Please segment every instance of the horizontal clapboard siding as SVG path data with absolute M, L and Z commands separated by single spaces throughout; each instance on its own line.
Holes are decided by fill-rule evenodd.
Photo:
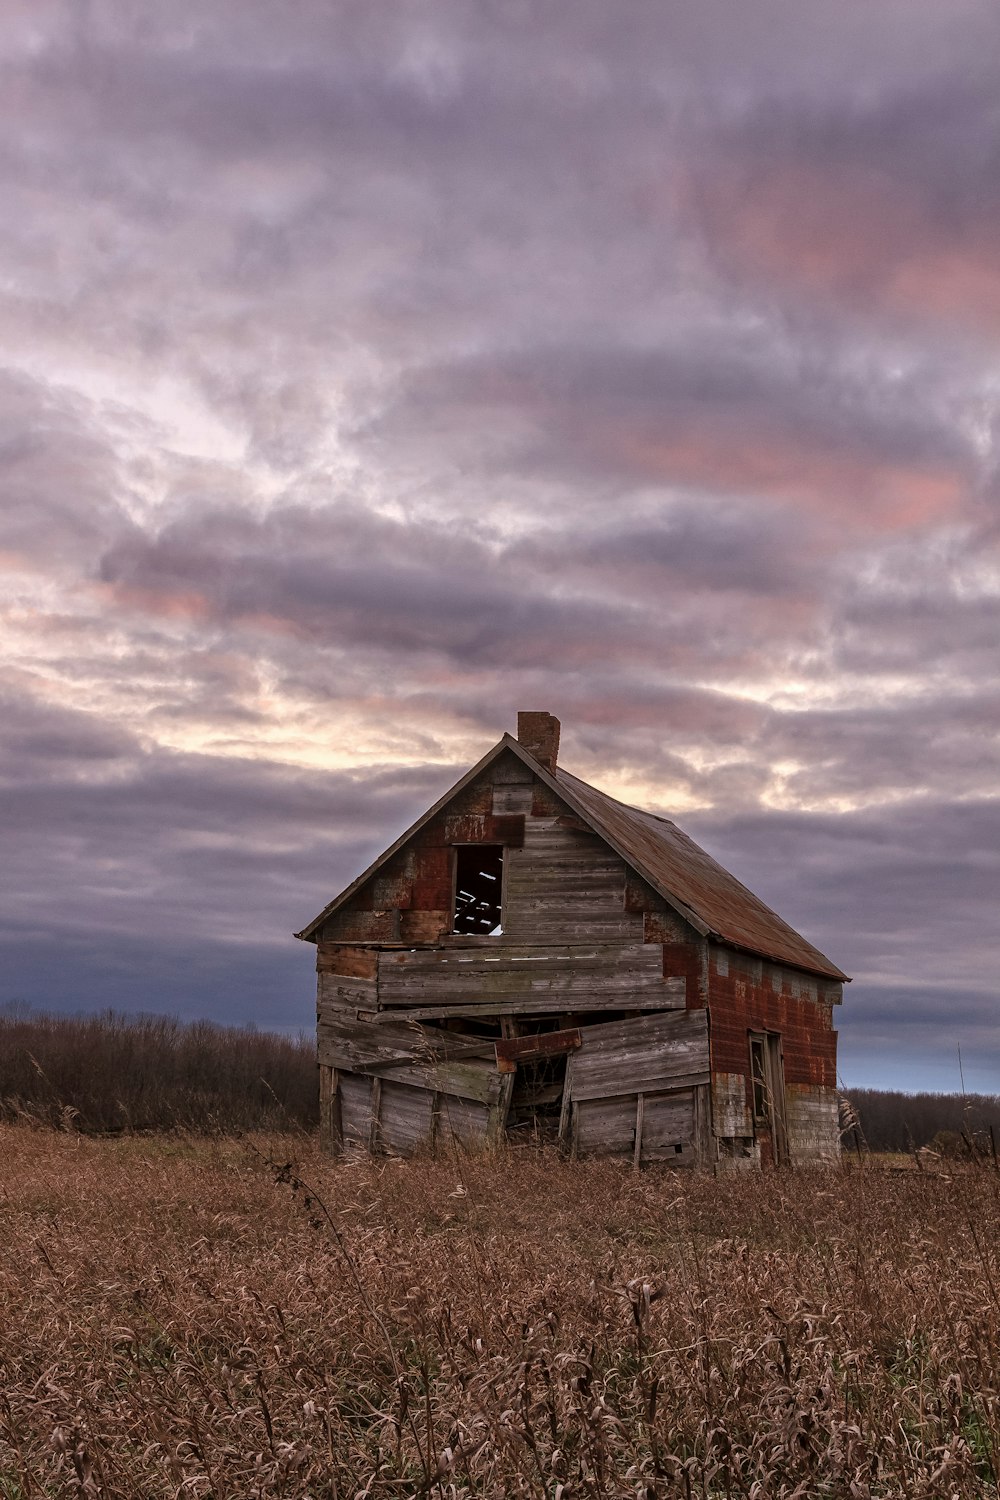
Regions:
M 319 1064 L 337 1069 L 344 1076 L 378 1077 L 385 1082 L 394 1082 L 491 1105 L 497 1101 L 501 1080 L 496 1068 L 493 1044 L 485 1039 L 449 1039 L 444 1033 L 434 1037 L 407 1022 L 359 1022 L 331 1013 L 321 1016 L 318 1027 Z
M 815 1086 L 790 1085 L 786 1089 L 786 1123 L 789 1151 L 792 1161 L 833 1162 L 839 1158 L 840 1148 L 838 1099 L 834 1089 Z
M 574 1149 L 581 1154 L 597 1153 L 619 1155 L 631 1155 L 634 1150 L 636 1118 L 636 1096 L 632 1094 L 608 1099 L 596 1099 L 582 1102 L 575 1106 Z
M 328 972 L 321 972 L 317 977 L 317 1006 L 319 1015 L 335 1010 L 353 1014 L 360 1010 L 376 1010 L 378 1002 L 376 981 L 345 977 Z
M 692 1166 L 696 1156 L 694 1090 L 687 1089 L 669 1094 L 643 1094 L 640 1116 L 638 1093 L 579 1101 L 573 1105 L 574 1123 L 573 1149 L 579 1154 L 609 1154 L 635 1156 L 636 1132 L 641 1118 L 641 1147 L 639 1160 L 644 1163 L 659 1162 L 675 1166 Z
M 581 1047 L 571 1055 L 567 1067 L 567 1085 L 572 1101 L 579 1101 L 674 1088 L 688 1088 L 706 1084 L 710 1081 L 707 1011 L 683 1011 L 597 1025 L 581 1029 Z
M 553 938 L 606 940 L 642 938 L 642 915 L 625 911 L 625 864 L 598 836 L 561 826 L 558 817 L 527 817 L 523 847 L 506 851 L 503 923 L 505 936 L 512 942 L 546 942 Z
M 694 1135 L 694 1090 L 689 1089 L 665 1095 L 646 1095 L 644 1101 L 642 1132 L 642 1160 L 657 1160 L 679 1163 L 684 1156 L 685 1148 L 691 1148 Z
M 406 1156 L 431 1141 L 434 1127 L 434 1094 L 426 1089 L 384 1079 L 382 1086 L 379 1125 L 379 1142 L 385 1150 Z
M 503 947 L 382 952 L 378 957 L 378 1004 L 384 1008 L 455 1006 L 543 1012 L 592 1009 L 681 1008 L 684 1004 L 684 983 L 663 979 L 661 947 L 642 943 L 532 945 L 505 943 Z

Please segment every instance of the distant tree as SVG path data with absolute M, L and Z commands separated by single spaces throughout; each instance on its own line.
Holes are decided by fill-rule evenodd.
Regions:
M 0 1012 L 0 1119 L 36 1121 L 93 1132 L 112 1132 L 171 1129 L 224 1130 L 313 1128 L 318 1118 L 317 1078 L 314 1040 L 259 1031 L 253 1027 L 224 1027 L 204 1020 L 185 1025 L 172 1017 L 120 1014 L 109 1010 L 98 1015 L 59 1016 L 16 1008 Z
M 863 1139 L 871 1150 L 904 1152 L 925 1146 L 934 1146 L 936 1137 L 956 1138 L 961 1145 L 956 1149 L 970 1153 L 991 1154 L 990 1127 L 996 1142 L 1000 1147 L 1000 1096 L 993 1095 L 925 1092 L 909 1094 L 903 1092 L 866 1089 L 847 1089 L 846 1096 L 858 1118 Z

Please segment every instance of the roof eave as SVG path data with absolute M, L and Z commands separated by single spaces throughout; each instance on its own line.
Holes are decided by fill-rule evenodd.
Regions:
M 840 983 L 851 983 L 852 979 L 830 961 L 826 961 L 826 967 L 817 964 L 811 965 L 801 962 L 795 962 L 787 956 L 772 952 L 762 947 L 753 947 L 735 940 L 719 932 L 713 931 L 708 934 L 710 940 L 734 950 L 789 968 L 818 977 Z

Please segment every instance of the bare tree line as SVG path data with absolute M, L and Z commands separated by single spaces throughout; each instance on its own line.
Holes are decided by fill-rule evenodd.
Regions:
M 252 1129 L 312 1129 L 319 1119 L 314 1038 L 291 1037 L 244 1027 L 226 1027 L 202 1020 L 186 1024 L 169 1017 L 106 1012 L 87 1016 L 65 1016 L 14 1009 L 0 1013 L 0 1120 L 21 1120 L 96 1133 L 159 1130 L 232 1131 Z
M 0 1120 L 26 1120 L 95 1133 L 180 1129 L 198 1130 L 313 1129 L 318 1119 L 315 1043 L 311 1035 L 294 1037 L 204 1021 L 185 1023 L 170 1017 L 115 1013 L 66 1016 L 14 1008 L 0 1012 Z M 859 1123 L 858 1141 L 872 1151 L 904 1152 L 935 1145 L 960 1155 L 968 1139 L 987 1150 L 990 1126 L 1000 1146 L 1000 1096 L 848 1088 L 845 1092 Z M 856 1142 L 852 1127 L 844 1135 L 848 1148 Z
M 1000 1148 L 1000 1095 L 922 1092 L 910 1094 L 899 1091 L 868 1089 L 846 1089 L 846 1095 L 859 1121 L 860 1139 L 873 1152 L 907 1152 L 927 1146 L 943 1149 L 950 1154 L 967 1154 L 970 1148 L 988 1152 L 992 1149 L 989 1136 L 991 1126 L 996 1144 Z M 849 1130 L 844 1137 L 848 1146 L 853 1140 L 853 1131 Z

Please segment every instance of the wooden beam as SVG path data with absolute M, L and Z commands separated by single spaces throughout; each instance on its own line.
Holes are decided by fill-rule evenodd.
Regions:
M 569 1151 L 571 1144 L 571 1126 L 572 1084 L 573 1056 L 571 1053 L 567 1060 L 566 1072 L 564 1078 L 562 1102 L 558 1133 L 559 1148 L 564 1154 Z
M 324 1151 L 332 1155 L 339 1155 L 343 1147 L 339 1084 L 337 1069 L 320 1063 L 319 1075 L 320 1144 Z
M 641 1166 L 645 1095 L 640 1091 L 637 1096 L 634 1152 L 633 1157 L 633 1171 L 638 1174 Z
M 565 993 L 539 991 L 521 998 L 505 998 L 482 1002 L 472 999 L 445 1004 L 409 1005 L 399 1009 L 386 1008 L 380 1013 L 388 1019 L 398 1020 L 404 1018 L 417 1021 L 456 1018 L 490 1018 L 521 1014 L 543 1015 L 561 1014 L 569 1010 L 582 1015 L 595 1011 L 613 1011 L 626 1008 L 625 998 L 596 994 L 592 997 L 573 996 L 568 999 Z M 662 989 L 630 995 L 627 1000 L 628 1010 L 678 1013 L 685 1011 L 685 999 L 680 992 L 685 980 L 667 979 L 661 981 Z
M 491 1106 L 487 1130 L 487 1139 L 492 1144 L 496 1144 L 504 1137 L 516 1082 L 516 1063 L 508 1070 L 500 1070 L 506 1075 L 501 1078 L 496 1102 Z M 501 1023 L 504 1039 L 509 1044 L 513 1043 L 517 1034 L 517 1022 L 512 1018 L 505 1018 Z
M 515 1072 L 518 1062 L 561 1055 L 578 1049 L 582 1043 L 579 1028 L 573 1028 L 518 1037 L 506 1037 L 496 1041 L 494 1045 L 498 1069 L 502 1073 Z
M 381 1109 L 382 1079 L 376 1076 L 372 1078 L 370 1096 L 370 1110 L 371 1116 L 369 1138 L 369 1151 L 374 1154 L 378 1150 L 379 1138 L 379 1120 Z

